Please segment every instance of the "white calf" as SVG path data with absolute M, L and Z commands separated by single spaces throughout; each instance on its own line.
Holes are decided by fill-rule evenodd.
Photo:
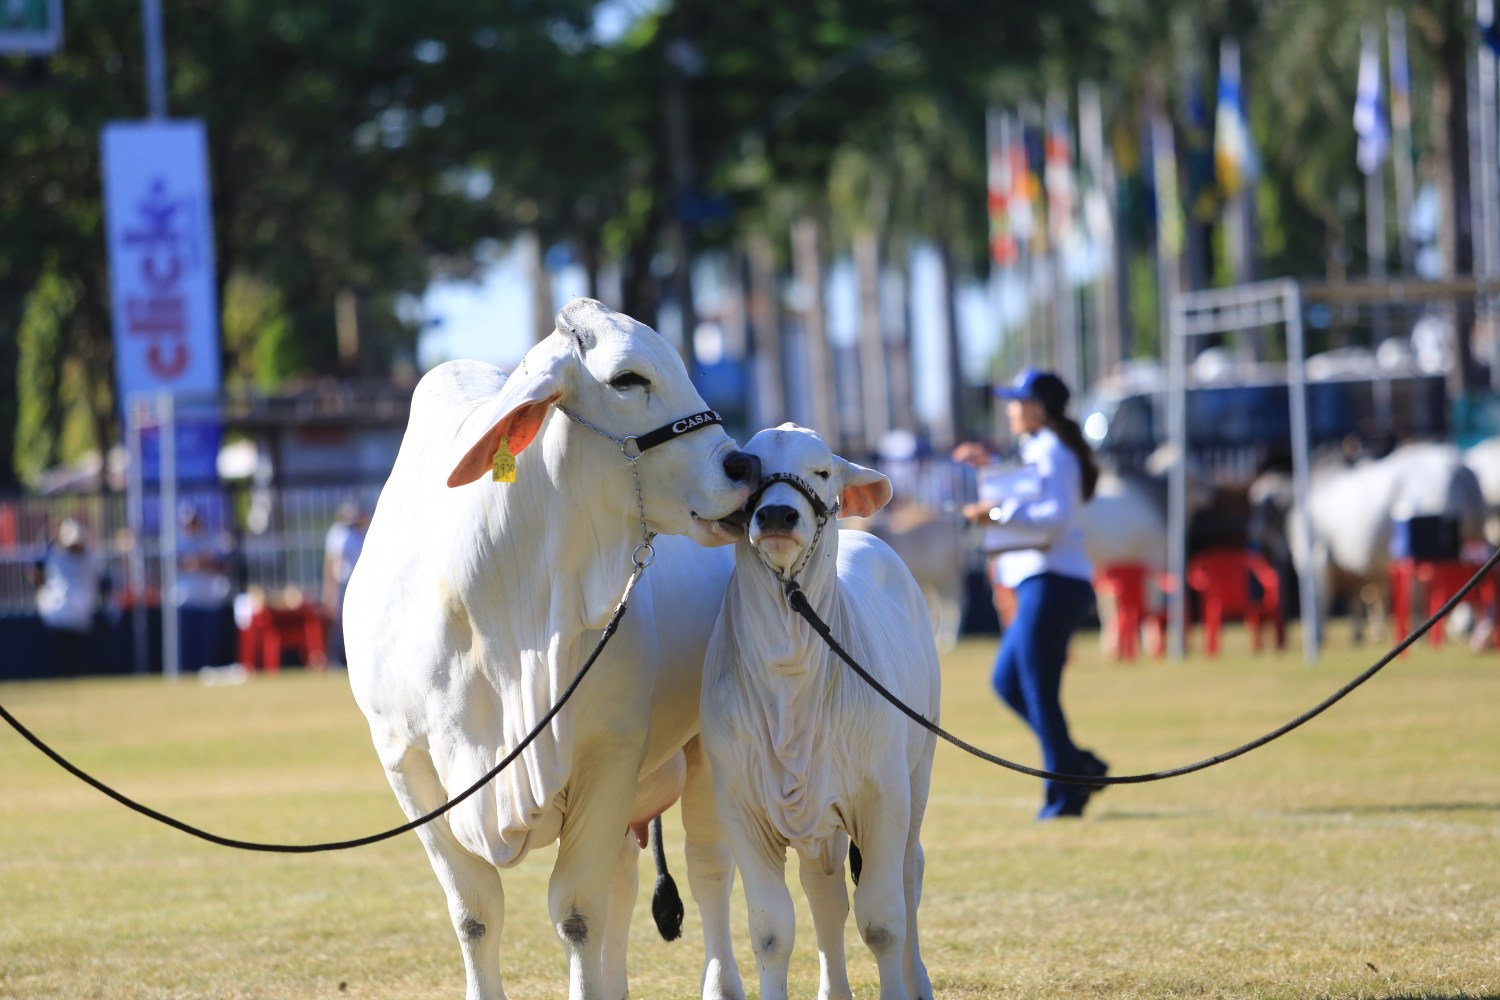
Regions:
M 344 605 L 350 681 L 397 799 L 411 818 L 430 811 L 479 779 L 532 728 L 576 674 L 623 591 L 644 532 L 679 533 L 710 544 L 735 537 L 715 521 L 741 507 L 749 493 L 755 467 L 708 414 L 675 349 L 654 331 L 591 300 L 574 300 L 558 314 L 557 331 L 530 350 L 512 375 L 478 362 L 452 362 L 429 373 L 417 388 L 400 454 L 380 499 Z M 664 536 L 618 632 L 571 702 L 513 766 L 446 815 L 418 831 L 446 897 L 465 963 L 470 1000 L 503 998 L 499 959 L 504 899 L 499 870 L 517 864 L 531 849 L 560 841 L 549 887 L 549 913 L 568 960 L 571 998 L 624 1000 L 625 942 L 636 886 L 637 843 L 626 831 L 672 803 L 682 785 L 690 880 L 703 915 L 707 948 L 705 996 L 743 996 L 730 948 L 727 919 L 732 863 L 715 819 L 712 790 L 694 743 L 704 650 L 731 562 L 727 552 Z M 504 475 L 514 458 L 514 482 L 491 482 L 492 468 Z
M 916 919 L 924 870 L 919 830 L 927 800 L 935 737 L 899 714 L 831 652 L 809 625 L 788 609 L 783 584 L 794 579 L 852 656 L 911 707 L 936 722 L 939 705 L 938 657 L 921 591 L 907 567 L 887 544 L 866 532 L 824 530 L 833 514 L 867 516 L 888 503 L 892 491 L 887 477 L 833 455 L 817 433 L 789 424 L 759 433 L 745 448 L 762 462 L 764 490 L 752 500 L 748 536 L 736 547 L 736 566 L 711 640 L 702 690 L 701 737 L 711 763 L 720 815 L 743 878 L 763 1000 L 786 998 L 788 961 L 793 940 L 793 909 L 783 873 L 788 845 L 799 852 L 801 881 L 811 907 L 820 955 L 820 998 L 850 997 L 843 947 L 843 926 L 849 906 L 841 867 L 851 838 L 864 861 L 853 899 L 858 931 L 877 959 L 882 1000 L 932 997 L 931 986 L 920 954 Z

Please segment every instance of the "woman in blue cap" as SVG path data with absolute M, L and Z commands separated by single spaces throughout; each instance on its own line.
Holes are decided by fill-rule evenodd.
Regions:
M 1100 758 L 1073 744 L 1060 702 L 1061 679 L 1070 639 L 1094 606 L 1091 564 L 1084 549 L 1078 511 L 1093 495 L 1099 472 L 1079 425 L 1065 413 L 1071 394 L 1066 384 L 1052 372 L 1026 369 L 1011 384 L 995 389 L 996 396 L 1008 400 L 1007 413 L 1011 434 L 1021 441 L 1021 458 L 1034 474 L 1031 495 L 967 504 L 964 515 L 975 524 L 1008 526 L 1017 536 L 1032 539 L 1027 547 L 1000 552 L 997 564 L 998 583 L 1015 591 L 1017 608 L 1002 637 L 992 681 L 998 696 L 1030 725 L 1040 743 L 1046 770 L 1102 778 L 1109 768 Z M 1090 796 L 1104 786 L 1047 782 L 1039 819 L 1081 816 Z M 955 450 L 954 459 L 978 466 L 989 460 L 982 446 L 964 443 Z

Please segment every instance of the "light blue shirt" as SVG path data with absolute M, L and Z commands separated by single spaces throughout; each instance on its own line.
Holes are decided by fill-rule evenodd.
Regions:
M 1022 441 L 1021 460 L 1036 471 L 1040 488 L 1038 497 L 1022 503 L 1004 505 L 1006 514 L 1001 523 L 1040 531 L 1051 540 L 1045 546 L 1006 552 L 998 557 L 998 578 L 1002 585 L 1012 588 L 1030 577 L 1046 572 L 1087 580 L 1092 580 L 1092 567 L 1084 548 L 1080 514 L 1083 504 L 1081 469 L 1077 458 L 1051 429 L 1045 427 Z

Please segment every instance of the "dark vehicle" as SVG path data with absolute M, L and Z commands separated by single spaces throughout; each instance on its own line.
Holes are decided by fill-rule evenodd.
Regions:
M 1312 448 L 1340 444 L 1353 436 L 1368 450 L 1383 452 L 1396 442 L 1416 438 L 1445 439 L 1449 431 L 1448 406 L 1444 377 L 1436 373 L 1381 378 L 1347 376 L 1306 382 L 1309 443 Z M 1188 388 L 1186 417 L 1189 455 L 1221 481 L 1251 478 L 1264 461 L 1291 455 L 1291 423 L 1288 387 L 1284 381 L 1243 381 Z M 1167 394 L 1164 388 L 1101 395 L 1093 400 L 1083 426 L 1096 451 L 1125 467 L 1139 467 L 1167 437 Z

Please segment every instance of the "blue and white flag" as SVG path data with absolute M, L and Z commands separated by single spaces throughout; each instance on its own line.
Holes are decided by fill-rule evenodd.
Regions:
M 1241 92 L 1240 55 L 1237 40 L 1227 38 L 1221 41 L 1217 99 L 1214 128 L 1214 153 L 1215 173 L 1221 189 L 1227 196 L 1234 197 L 1259 175 L 1259 162 L 1250 133 Z
M 1357 162 L 1359 169 L 1367 176 L 1379 170 L 1387 155 L 1389 142 L 1389 130 L 1382 99 L 1381 78 L 1381 58 L 1378 29 L 1368 26 L 1363 30 L 1363 45 L 1358 75 L 1356 102 L 1353 115 L 1353 124 L 1358 137 Z

